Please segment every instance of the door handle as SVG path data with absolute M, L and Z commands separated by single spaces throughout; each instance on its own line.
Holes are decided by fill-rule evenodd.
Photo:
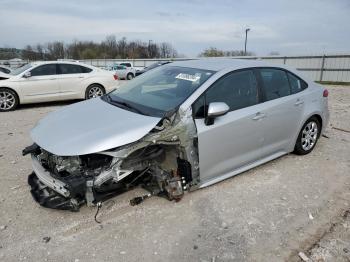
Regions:
M 51 78 L 48 80 L 56 80 L 58 78 Z
M 258 120 L 262 119 L 266 117 L 266 114 L 264 113 L 259 112 L 257 113 L 256 114 L 252 119 L 253 120 Z
M 299 99 L 295 102 L 295 104 L 293 105 L 297 106 L 301 105 L 305 102 Z
M 80 76 L 77 78 L 86 78 L 84 76 Z

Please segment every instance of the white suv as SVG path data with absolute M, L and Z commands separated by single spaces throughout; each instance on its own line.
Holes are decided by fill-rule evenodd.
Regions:
M 76 62 L 50 61 L 52 62 L 39 62 L 31 63 L 12 71 L 8 77 L 0 77 L 0 111 L 9 111 L 14 109 L 20 104 L 54 101 L 76 99 L 87 99 L 101 96 L 114 89 L 118 86 L 117 76 L 110 72 L 88 65 Z

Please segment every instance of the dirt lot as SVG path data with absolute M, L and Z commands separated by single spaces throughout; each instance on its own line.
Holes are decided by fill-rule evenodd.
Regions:
M 180 202 L 176 203 L 154 197 L 135 207 L 128 206 L 130 199 L 143 193 L 141 189 L 134 190 L 112 199 L 103 205 L 99 217 L 103 224 L 97 224 L 94 220 L 95 208 L 82 207 L 79 213 L 64 212 L 42 208 L 32 200 L 27 183 L 27 175 L 32 171 L 29 157 L 21 157 L 21 150 L 31 143 L 29 131 L 37 121 L 48 113 L 66 104 L 55 104 L 27 106 L 13 112 L 0 114 L 0 261 L 207 261 L 299 261 L 298 253 L 302 251 L 308 256 L 318 259 L 350 261 L 350 222 L 346 211 L 350 209 L 350 133 L 334 129 L 329 126 L 326 133 L 330 138 L 322 137 L 312 154 L 305 156 L 288 155 L 215 185 L 186 195 Z M 339 87 L 329 87 L 330 93 L 331 126 L 350 130 L 350 87 Z

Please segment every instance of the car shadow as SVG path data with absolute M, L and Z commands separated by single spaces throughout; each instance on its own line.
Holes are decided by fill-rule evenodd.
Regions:
M 32 109 L 35 109 L 47 107 L 59 107 L 73 104 L 79 102 L 84 101 L 82 100 L 70 100 L 68 101 L 62 101 L 48 102 L 44 102 L 32 104 L 27 104 L 19 105 L 16 110 L 16 111 Z

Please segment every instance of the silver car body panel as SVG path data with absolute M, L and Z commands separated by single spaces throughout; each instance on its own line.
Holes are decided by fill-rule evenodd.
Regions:
M 62 109 L 49 114 L 39 122 L 31 132 L 31 137 L 34 142 L 47 151 L 56 155 L 63 156 L 84 155 L 103 151 L 114 148 L 134 142 L 140 139 L 148 133 L 160 120 L 160 118 L 146 116 L 125 110 L 107 103 L 100 98 L 96 98 L 67 106 Z
M 224 59 L 219 64 L 217 59 L 206 59 L 172 63 L 173 66 L 185 66 L 218 71 L 192 94 L 181 106 L 181 110 L 187 110 L 213 83 L 226 74 L 239 69 L 265 67 L 280 68 L 285 69 L 299 76 L 308 83 L 308 88 L 296 94 L 269 101 L 231 112 L 216 119 L 214 126 L 206 126 L 203 119 L 195 119 L 198 135 L 198 143 L 200 174 L 200 187 L 208 186 L 251 168 L 293 151 L 299 131 L 308 118 L 316 114 L 322 117 L 323 127 L 327 126 L 329 117 L 327 100 L 322 96 L 323 88 L 306 77 L 296 70 L 282 65 L 275 65 L 260 61 L 255 61 Z M 252 119 L 259 113 L 265 116 L 258 121 Z

